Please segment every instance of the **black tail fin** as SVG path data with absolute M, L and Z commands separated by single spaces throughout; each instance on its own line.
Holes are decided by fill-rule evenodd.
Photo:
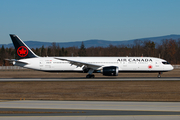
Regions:
M 20 60 L 21 59 L 26 58 L 31 58 L 38 57 L 24 42 L 17 36 L 16 35 L 10 34 L 10 36 L 14 45 L 15 48 L 18 56 Z

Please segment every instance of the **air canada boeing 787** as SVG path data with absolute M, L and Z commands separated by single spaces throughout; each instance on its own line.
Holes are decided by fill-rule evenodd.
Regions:
M 171 64 L 170 64 L 165 60 L 157 58 L 151 57 L 43 57 L 37 56 L 17 35 L 10 34 L 13 43 L 17 53 L 19 60 L 12 59 L 10 60 L 13 64 L 14 65 L 23 67 L 36 70 L 50 72 L 61 72 L 65 71 L 78 72 L 86 72 L 89 74 L 85 77 L 88 78 L 94 78 L 93 72 L 97 72 L 101 73 L 106 76 L 117 76 L 119 72 L 156 72 L 158 73 L 158 77 L 161 77 L 161 73 L 173 70 L 173 68 Z

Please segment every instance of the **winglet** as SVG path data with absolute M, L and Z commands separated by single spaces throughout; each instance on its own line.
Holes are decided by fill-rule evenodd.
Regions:
M 24 42 L 16 35 L 12 34 L 10 34 L 10 36 L 14 45 L 14 46 L 16 50 L 17 56 L 18 54 L 19 59 L 27 58 L 31 58 L 38 57 Z

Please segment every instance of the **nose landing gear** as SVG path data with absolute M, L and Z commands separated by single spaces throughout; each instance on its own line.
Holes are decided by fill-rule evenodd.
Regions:
M 161 73 L 160 71 L 157 77 L 160 78 L 161 78 L 162 71 Z

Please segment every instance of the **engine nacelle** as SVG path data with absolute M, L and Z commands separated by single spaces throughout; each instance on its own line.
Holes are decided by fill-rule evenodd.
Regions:
M 107 67 L 103 67 L 102 72 L 103 75 L 106 76 L 118 76 L 118 72 L 119 68 L 116 66 L 109 66 Z

